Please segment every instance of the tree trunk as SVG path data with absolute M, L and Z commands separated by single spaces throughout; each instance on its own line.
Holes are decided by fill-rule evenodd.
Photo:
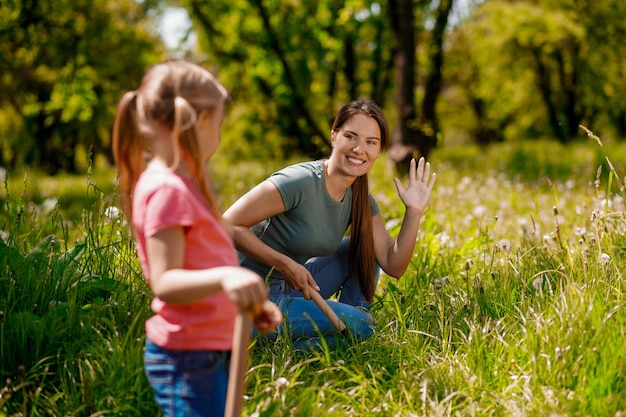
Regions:
M 572 57 L 573 63 L 571 71 L 568 73 L 563 55 L 560 50 L 555 52 L 555 56 L 557 63 L 561 86 L 565 102 L 564 101 L 563 109 L 566 121 L 565 132 L 566 136 L 569 140 L 574 139 L 579 134 L 579 126 L 582 120 L 582 112 L 578 108 L 577 83 L 578 79 L 577 72 L 578 67 L 576 64 L 579 48 L 577 44 L 572 47 Z
M 398 125 L 392 135 L 389 153 L 390 158 L 397 164 L 403 173 L 401 166 L 407 164 L 417 147 L 416 130 L 417 120 L 415 106 L 415 68 L 416 64 L 415 55 L 414 20 L 412 0 L 390 0 L 389 9 L 391 24 L 394 32 L 397 50 L 396 51 L 395 62 L 397 74 L 396 87 L 396 103 L 398 114 Z
M 536 65 L 536 81 L 543 101 L 547 111 L 550 125 L 556 138 L 562 143 L 566 143 L 568 140 L 561 126 L 558 115 L 557 109 L 552 100 L 553 93 L 550 84 L 548 70 L 545 64 L 542 60 L 541 51 L 537 48 L 530 49 Z
M 428 155 L 437 142 L 437 135 L 439 130 L 436 112 L 436 108 L 437 100 L 442 88 L 442 70 L 444 57 L 443 42 L 450 12 L 454 4 L 454 0 L 441 0 L 439 4 L 435 25 L 433 29 L 429 48 L 430 70 L 426 77 L 424 95 L 420 119 L 421 129 L 425 134 L 427 139 L 421 142 L 418 147 L 420 154 L 424 155 Z

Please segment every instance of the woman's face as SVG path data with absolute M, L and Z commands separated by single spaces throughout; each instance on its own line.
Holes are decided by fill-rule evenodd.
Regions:
M 346 121 L 339 130 L 331 132 L 331 137 L 333 150 L 330 158 L 336 168 L 347 175 L 356 177 L 364 175 L 369 171 L 380 154 L 381 148 L 381 133 L 379 125 L 375 119 L 366 115 L 360 114 L 356 114 Z
M 203 160 L 208 160 L 215 152 L 221 140 L 221 127 L 224 116 L 224 105 L 220 105 L 214 111 L 209 113 L 204 111 L 200 113 L 196 127 L 196 132 Z

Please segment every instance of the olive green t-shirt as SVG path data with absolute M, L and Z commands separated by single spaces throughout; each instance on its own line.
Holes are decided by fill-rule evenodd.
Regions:
M 348 189 L 342 202 L 338 202 L 329 195 L 325 182 L 324 169 L 324 159 L 291 165 L 271 175 L 268 180 L 276 186 L 283 200 L 285 211 L 252 227 L 251 230 L 266 244 L 302 264 L 312 257 L 329 255 L 337 250 L 349 225 L 352 196 L 352 188 Z M 266 277 L 272 266 L 263 264 L 250 258 L 242 256 L 242 265 Z M 379 208 L 374 197 L 370 195 L 373 216 L 379 212 Z M 271 278 L 281 278 L 278 272 L 274 271 Z

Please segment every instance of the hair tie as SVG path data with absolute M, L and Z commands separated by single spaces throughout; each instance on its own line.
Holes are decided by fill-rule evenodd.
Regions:
M 195 110 L 185 98 L 181 96 L 176 96 L 174 100 L 175 109 L 179 109 L 184 112 L 180 115 L 181 121 L 180 130 L 183 131 L 190 129 L 197 121 L 197 113 Z M 188 120 L 184 121 L 186 115 L 188 116 Z

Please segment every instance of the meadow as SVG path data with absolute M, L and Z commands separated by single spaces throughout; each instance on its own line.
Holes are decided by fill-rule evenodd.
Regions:
M 623 145 L 590 140 L 565 147 L 549 141 L 499 145 L 486 149 L 467 147 L 437 149 L 430 159 L 438 177 L 430 205 L 423 219 L 411 267 L 399 281 L 382 275 L 372 312 L 379 326 L 373 338 L 361 343 L 343 342 L 335 348 L 298 352 L 282 334 L 273 345 L 252 340 L 244 412 L 251 416 L 626 416 L 626 228 L 624 212 L 626 152 Z M 150 293 L 141 275 L 132 240 L 117 205 L 113 168 L 97 165 L 85 176 L 47 178 L 34 173 L 9 173 L 0 196 L 0 416 L 152 416 L 159 415 L 141 365 L 145 320 L 149 315 Z M 233 162 L 218 154 L 211 173 L 223 208 L 285 162 Z M 395 171 L 382 157 L 369 179 L 390 232 L 396 234 L 403 211 L 392 181 Z

